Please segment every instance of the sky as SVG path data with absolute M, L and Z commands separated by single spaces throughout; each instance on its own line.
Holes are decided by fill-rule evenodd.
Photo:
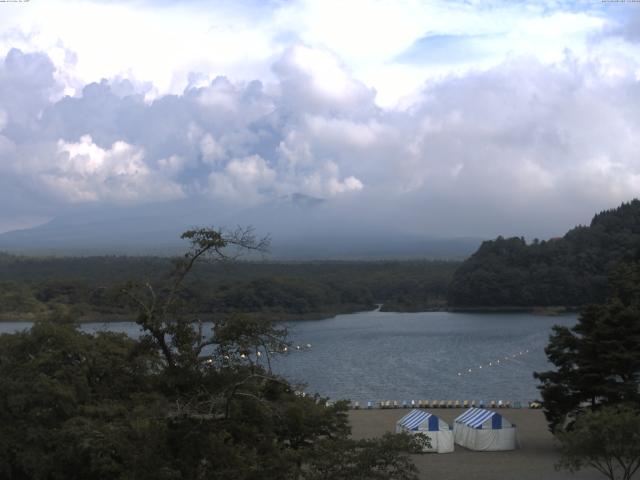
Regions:
M 93 206 L 115 211 L 171 204 L 211 206 L 213 224 L 218 211 L 228 216 L 269 204 L 277 217 L 277 203 L 303 195 L 322 199 L 318 222 L 355 227 L 376 224 L 404 234 L 446 236 L 522 235 L 542 238 L 559 235 L 578 223 L 588 223 L 594 213 L 639 196 L 640 176 L 640 3 L 591 1 L 405 0 L 295 0 L 145 1 L 33 0 L 0 3 L 0 233 L 33 226 Z

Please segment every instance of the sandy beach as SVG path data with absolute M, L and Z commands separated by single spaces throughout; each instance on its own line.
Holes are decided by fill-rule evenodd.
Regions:
M 575 474 L 564 471 L 556 471 L 554 465 L 560 457 L 553 436 L 548 432 L 546 422 L 542 411 L 526 409 L 500 409 L 500 413 L 517 426 L 520 448 L 514 451 L 500 452 L 474 452 L 455 444 L 455 453 L 414 455 L 414 460 L 421 473 L 420 478 L 443 480 L 489 480 L 502 479 L 525 480 L 558 480 L 562 479 L 593 480 L 606 478 L 594 469 L 583 470 Z M 408 412 L 404 409 L 351 410 L 349 414 L 353 438 L 368 438 L 380 436 L 387 431 L 394 432 L 395 422 Z M 434 409 L 429 411 L 451 424 L 454 418 L 461 414 L 462 409 Z

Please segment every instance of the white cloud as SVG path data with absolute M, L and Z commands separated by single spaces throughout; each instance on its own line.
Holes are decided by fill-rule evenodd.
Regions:
M 185 158 L 178 155 L 172 155 L 168 157 L 160 159 L 158 162 L 159 169 L 163 172 L 168 176 L 173 176 L 183 171 L 187 165 L 187 161 Z
M 153 9 L 148 2 L 115 5 L 85 1 L 31 5 L 33 13 L 0 19 L 0 50 L 8 53 L 0 67 L 0 198 L 5 204 L 22 193 L 30 198 L 31 216 L 48 215 L 49 209 L 72 202 L 136 203 L 206 194 L 238 208 L 297 193 L 383 209 L 393 221 L 407 225 L 468 225 L 468 235 L 489 208 L 504 213 L 486 223 L 527 226 L 525 218 L 535 210 L 592 211 L 636 196 L 640 171 L 640 120 L 638 84 L 640 49 L 626 29 L 593 36 L 611 22 L 600 9 L 572 9 L 565 4 L 519 9 L 503 1 L 480 5 L 467 2 L 357 2 L 350 3 L 298 1 L 263 10 L 257 18 L 248 17 L 242 6 L 216 5 L 207 13 L 192 4 L 180 12 L 171 6 Z M 436 61 L 427 55 L 439 49 L 458 56 L 456 62 Z M 77 26 L 64 17 L 71 7 L 86 15 L 87 21 Z M 118 21 L 119 37 L 105 34 Z M 16 43 L 32 53 L 8 49 Z M 370 15 L 354 15 L 367 5 Z M 65 89 L 75 96 L 62 98 Z M 401 108 L 391 107 L 402 97 Z
M 126 203 L 180 198 L 184 195 L 180 186 L 165 179 L 150 169 L 144 161 L 144 151 L 122 141 L 115 142 L 109 149 L 104 149 L 95 144 L 89 135 L 85 135 L 76 143 L 59 140 L 57 144 L 57 161 L 52 165 L 41 165 L 41 171 L 34 172 L 40 182 L 55 195 L 72 203 L 83 202 L 110 201 L 116 203 Z M 173 170 L 180 157 L 174 157 L 160 161 L 161 169 L 166 168 Z
M 383 136 L 390 127 L 381 124 L 374 120 L 365 123 L 342 119 L 328 118 L 320 116 L 312 116 L 307 120 L 311 135 L 318 136 L 333 143 L 341 143 L 352 146 L 362 148 L 370 147 Z
M 202 89 L 198 98 L 200 104 L 205 107 L 224 110 L 231 112 L 235 111 L 236 105 L 235 92 L 232 85 L 226 81 L 224 82 L 217 82 L 208 87 Z
M 265 70 L 259 66 L 274 53 L 268 25 L 257 24 L 242 12 L 221 4 L 167 6 L 159 8 L 137 2 L 120 4 L 113 2 L 49 0 L 14 9 L 0 20 L 0 29 L 5 35 L 5 41 L 0 43 L 0 53 L 10 45 L 29 50 L 46 51 L 60 68 L 64 63 L 69 73 L 70 88 L 76 80 L 85 83 L 118 75 L 128 78 L 153 81 L 160 93 L 179 92 L 187 85 L 189 72 L 194 70 L 220 72 L 235 78 L 255 77 L 256 73 Z M 70 63 L 67 51 L 73 52 L 77 61 Z
M 16 128 L 28 130 L 34 127 L 35 122 L 42 112 L 50 103 L 51 99 L 62 89 L 55 81 L 54 76 L 55 69 L 48 56 L 41 53 L 24 54 L 16 49 L 11 49 L 7 54 L 0 68 L 0 104 L 4 113 L 4 129 L 12 124 Z
M 203 159 L 206 163 L 215 164 L 219 161 L 224 158 L 225 154 L 223 147 L 214 139 L 212 135 L 207 133 L 200 140 L 199 144 Z
M 333 195 L 349 191 L 357 191 L 362 190 L 363 186 L 362 182 L 353 176 L 349 176 L 342 181 L 340 181 L 335 178 L 331 178 L 329 182 L 328 189 L 331 195 Z
M 285 106 L 294 112 L 303 111 L 323 114 L 344 112 L 353 115 L 359 110 L 364 114 L 370 114 L 371 109 L 375 107 L 375 92 L 353 77 L 338 60 L 334 55 L 325 50 L 296 45 L 286 50 L 280 59 L 274 63 L 273 69 L 278 77 L 279 82 L 278 89 L 281 93 L 281 98 Z
M 208 80 L 222 74 L 234 81 L 246 81 L 258 78 L 267 82 L 274 80 L 270 68 L 276 58 L 293 45 L 304 44 L 311 48 L 296 50 L 297 60 L 308 69 L 313 69 L 323 88 L 334 94 L 344 89 L 346 80 L 334 63 L 344 63 L 357 80 L 377 91 L 379 105 L 391 106 L 416 91 L 425 80 L 440 78 L 448 73 L 495 66 L 508 55 L 532 55 L 547 61 L 558 61 L 566 49 L 586 54 L 588 39 L 607 23 L 604 6 L 584 5 L 580 8 L 569 4 L 542 5 L 502 2 L 475 4 L 461 1 L 381 0 L 297 0 L 290 2 L 195 2 L 177 5 L 165 4 L 158 6 L 148 2 L 103 2 L 88 0 L 48 0 L 10 11 L 0 22 L 0 56 L 13 46 L 26 51 L 46 52 L 58 68 L 56 76 L 68 93 L 79 92 L 84 84 L 104 78 L 126 77 L 139 86 L 150 80 L 156 87 L 144 90 L 148 100 L 167 93 L 180 93 L 191 81 L 193 72 L 202 72 Z M 424 38 L 440 36 L 470 39 L 464 49 L 480 53 L 471 56 L 461 65 L 450 61 L 446 68 L 421 61 L 409 65 L 397 59 L 410 49 L 419 49 Z
M 214 171 L 209 176 L 209 192 L 212 196 L 221 198 L 245 205 L 254 204 L 269 198 L 268 194 L 273 191 L 276 173 L 259 155 L 252 155 L 245 158 L 231 160 L 222 171 Z

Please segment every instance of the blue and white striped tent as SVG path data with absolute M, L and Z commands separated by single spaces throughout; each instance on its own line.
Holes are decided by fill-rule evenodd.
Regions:
M 471 408 L 455 419 L 455 422 L 464 424 L 472 428 L 482 428 L 483 424 L 488 420 L 491 419 L 491 428 L 498 429 L 502 428 L 503 417 L 497 412 L 480 408 Z
M 478 408 L 471 408 L 459 416 L 454 421 L 454 439 L 457 444 L 473 450 L 493 451 L 500 450 L 512 450 L 517 448 L 516 426 L 512 424 L 499 413 L 495 411 Z
M 411 434 L 422 433 L 429 437 L 431 448 L 424 451 L 442 453 L 453 452 L 454 448 L 452 428 L 438 417 L 426 411 L 413 409 L 396 423 L 396 433 L 409 433 Z

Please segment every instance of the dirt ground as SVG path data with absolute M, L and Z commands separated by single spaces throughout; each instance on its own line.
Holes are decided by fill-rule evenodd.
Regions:
M 556 471 L 554 465 L 560 457 L 553 436 L 548 432 L 546 422 L 542 411 L 526 409 L 500 409 L 500 413 L 516 425 L 520 448 L 514 451 L 498 452 L 475 452 L 456 445 L 454 453 L 414 455 L 414 460 L 421 473 L 420 478 L 432 480 L 494 480 L 498 479 L 515 480 L 558 480 L 562 479 L 587 480 L 603 480 L 605 477 L 594 469 L 583 470 L 575 474 L 564 471 Z M 381 436 L 385 431 L 395 431 L 395 422 L 409 411 L 404 409 L 351 410 L 349 415 L 353 438 L 369 438 Z M 451 425 L 454 418 L 462 413 L 463 409 L 435 409 L 430 411 Z

